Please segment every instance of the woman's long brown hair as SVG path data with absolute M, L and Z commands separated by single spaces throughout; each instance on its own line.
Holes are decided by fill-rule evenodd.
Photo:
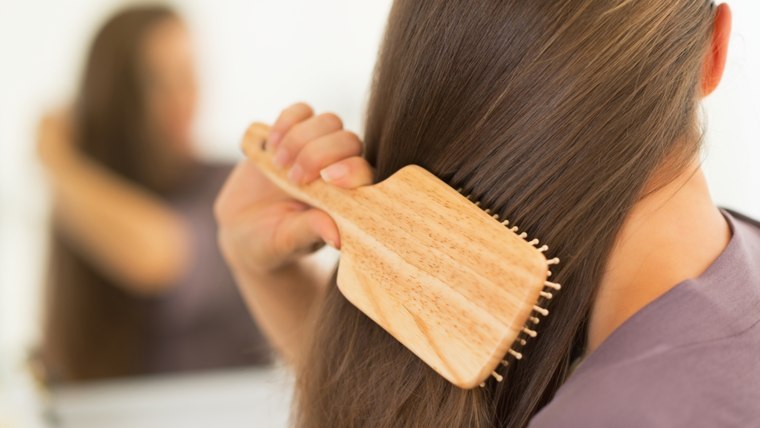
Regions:
M 698 118 L 702 64 L 708 49 L 714 13 L 710 3 L 704 0 L 637 1 L 629 0 L 397 0 L 392 7 L 374 78 L 365 131 L 366 157 L 377 169 L 377 181 L 383 180 L 405 165 L 420 164 L 455 188 L 461 187 L 488 207 L 550 245 L 551 251 L 563 261 L 553 276 L 564 288 L 550 304 L 551 315 L 538 325 L 539 338 L 526 346 L 523 360 L 509 367 L 503 383 L 489 382 L 485 389 L 462 390 L 452 386 L 346 300 L 332 283 L 318 315 L 312 340 L 298 370 L 296 422 L 299 427 L 522 427 L 551 399 L 568 374 L 571 361 L 584 350 L 588 317 L 610 250 L 628 212 L 641 196 L 656 170 L 667 162 L 673 172 L 682 169 L 699 151 L 702 136 Z
M 102 273 L 70 243 L 60 231 L 54 228 L 51 243 L 42 356 L 48 379 L 54 381 L 77 381 L 131 375 L 143 371 L 144 342 L 147 334 L 146 317 L 149 302 L 126 291 L 124 287 Z M 74 125 L 78 148 L 82 154 L 113 172 L 151 191 L 161 193 L 171 187 L 171 179 L 155 173 L 163 169 L 152 163 L 156 158 L 158 143 L 150 134 L 145 97 L 142 46 L 149 31 L 165 20 L 175 18 L 175 13 L 165 6 L 142 6 L 121 11 L 112 17 L 97 33 L 88 55 L 75 109 Z

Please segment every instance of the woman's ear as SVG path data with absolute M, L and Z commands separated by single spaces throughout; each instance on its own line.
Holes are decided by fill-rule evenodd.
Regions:
M 710 48 L 704 60 L 701 86 L 702 96 L 708 96 L 716 89 L 720 82 L 724 73 L 729 45 L 732 21 L 731 12 L 728 4 L 723 3 L 718 6 L 715 15 L 713 26 L 713 34 L 710 44 Z

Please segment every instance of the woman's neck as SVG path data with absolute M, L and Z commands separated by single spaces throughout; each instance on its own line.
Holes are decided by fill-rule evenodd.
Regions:
M 726 247 L 730 238 L 730 229 L 725 219 L 712 200 L 704 175 L 699 165 L 695 163 L 672 182 L 650 194 L 636 204 L 626 219 L 610 256 L 592 311 L 588 332 L 588 346 L 585 354 L 593 352 L 617 327 L 649 303 L 685 280 L 698 277 L 707 269 Z

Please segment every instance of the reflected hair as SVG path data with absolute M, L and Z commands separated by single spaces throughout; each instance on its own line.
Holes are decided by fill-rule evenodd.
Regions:
M 506 369 L 504 383 L 489 382 L 486 387 L 466 391 L 451 385 L 346 300 L 335 287 L 335 277 L 315 315 L 312 338 L 298 364 L 294 421 L 298 427 L 493 427 L 522 427 L 550 400 L 569 374 L 570 365 L 585 350 L 587 320 L 609 255 L 624 219 L 655 178 L 665 184 L 697 157 L 703 139 L 699 118 L 702 68 L 712 34 L 714 10 L 705 0 L 638 1 L 624 0 L 481 0 L 477 1 L 397 0 L 393 4 L 375 70 L 365 127 L 365 156 L 376 169 L 379 182 L 407 164 L 418 164 L 524 229 L 530 236 L 540 236 L 563 262 L 553 276 L 564 288 L 549 305 L 552 315 L 537 326 L 539 337 L 525 348 L 525 358 Z
M 70 242 L 62 231 L 55 227 L 52 232 L 46 294 L 44 330 L 41 356 L 45 372 L 43 376 L 49 381 L 71 382 L 133 375 L 145 371 L 144 350 L 149 332 L 147 324 L 148 302 L 143 298 L 133 295 L 98 269 Z M 169 7 L 160 5 L 142 5 L 121 10 L 111 17 L 99 30 L 93 41 L 87 56 L 75 106 L 74 125 L 77 149 L 90 160 L 137 185 L 159 194 L 170 189 L 171 183 L 155 171 L 161 169 L 152 162 L 157 158 L 156 141 L 149 135 L 142 47 L 149 32 L 159 24 L 178 17 Z

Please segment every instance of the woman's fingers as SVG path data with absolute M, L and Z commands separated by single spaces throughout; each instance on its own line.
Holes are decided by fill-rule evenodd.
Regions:
M 317 116 L 313 116 L 306 120 L 295 125 L 282 137 L 281 141 L 277 144 L 273 161 L 279 166 L 284 167 L 290 166 L 301 150 L 306 144 L 319 138 L 333 133 L 342 130 L 343 124 L 341 120 L 337 115 L 330 113 L 324 113 Z
M 350 189 L 371 184 L 374 182 L 375 172 L 371 165 L 362 156 L 353 156 L 331 164 L 321 170 L 320 175 L 325 181 L 337 186 Z
M 286 135 L 293 126 L 308 119 L 314 115 L 313 109 L 307 104 L 302 102 L 294 104 L 283 110 L 271 128 L 268 139 L 266 143 L 267 149 L 275 150 L 284 136 Z
M 325 212 L 297 201 L 276 186 L 250 161 L 244 161 L 234 170 L 215 203 L 215 214 L 220 226 L 220 244 L 231 263 L 252 271 L 269 271 L 317 249 L 326 242 L 337 249 L 341 246 L 339 231 L 333 219 Z M 275 159 L 289 167 L 289 173 L 295 181 L 303 183 L 321 178 L 342 188 L 353 188 L 373 183 L 374 171 L 367 161 L 360 156 L 364 146 L 357 135 L 344 130 L 342 121 L 332 113 L 315 115 L 311 107 L 301 102 L 284 110 L 270 130 L 266 148 L 274 153 Z
M 358 136 L 351 132 L 342 130 L 317 139 L 307 143 L 303 147 L 297 154 L 288 175 L 289 179 L 296 184 L 301 184 L 310 182 L 319 177 L 321 170 L 327 166 L 341 160 L 361 154 L 363 146 Z

